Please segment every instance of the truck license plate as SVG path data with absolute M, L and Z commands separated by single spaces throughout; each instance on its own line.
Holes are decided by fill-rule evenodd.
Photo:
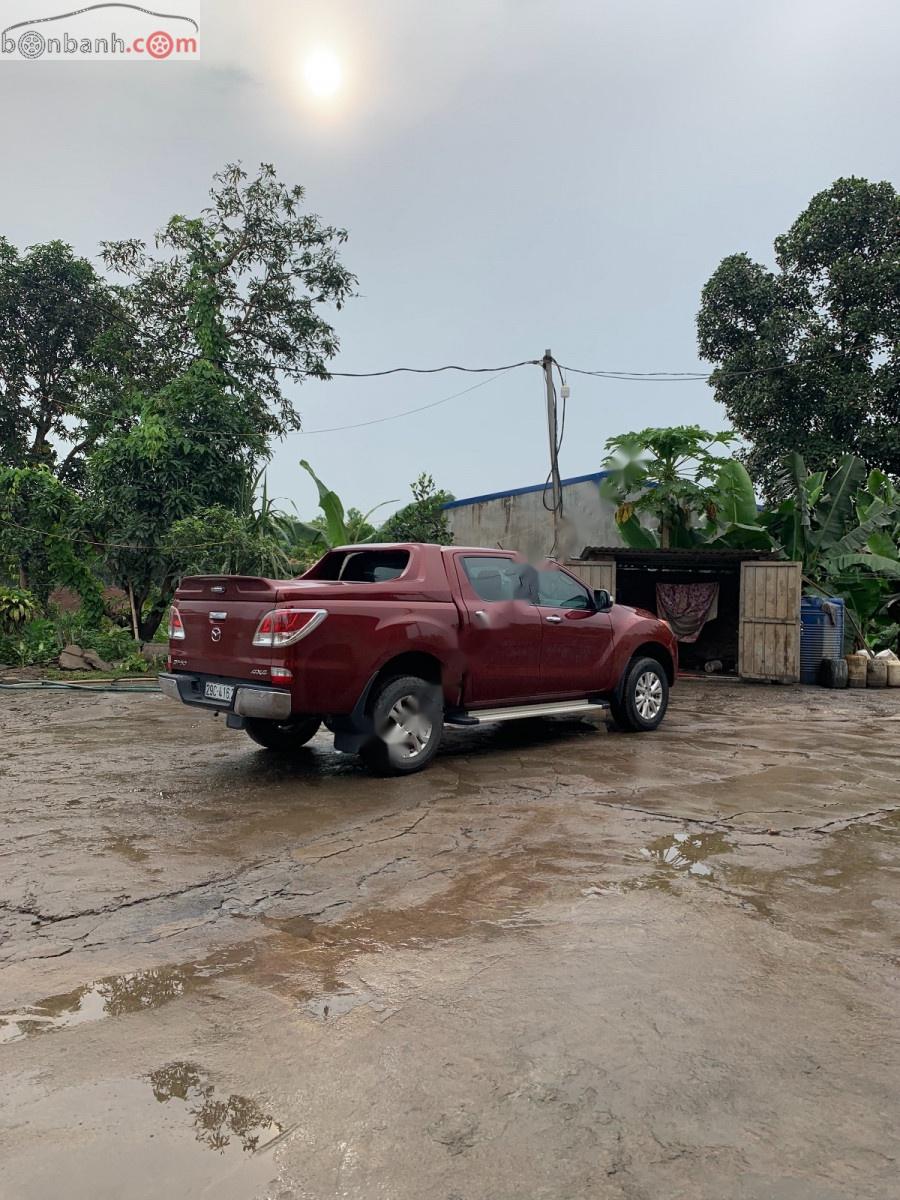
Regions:
M 225 702 L 230 702 L 234 692 L 234 686 L 211 682 L 206 682 L 204 692 L 205 698 Z

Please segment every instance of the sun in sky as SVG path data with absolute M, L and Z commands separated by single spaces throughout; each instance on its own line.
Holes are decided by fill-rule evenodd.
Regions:
M 312 51 L 306 58 L 303 65 L 303 78 L 311 93 L 318 98 L 327 99 L 335 95 L 341 87 L 343 80 L 343 72 L 341 62 L 332 51 L 324 47 L 319 47 Z

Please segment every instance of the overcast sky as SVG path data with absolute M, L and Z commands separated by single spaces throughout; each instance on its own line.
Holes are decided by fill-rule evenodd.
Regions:
M 0 231 L 20 246 L 60 237 L 92 257 L 101 238 L 148 236 L 174 211 L 193 213 L 203 205 L 212 173 L 228 160 L 271 161 L 286 182 L 305 185 L 310 208 L 351 233 L 343 258 L 359 278 L 359 295 L 336 319 L 342 347 L 334 369 L 365 371 L 398 365 L 497 364 L 538 356 L 549 346 L 561 363 L 589 369 L 690 370 L 697 366 L 694 322 L 702 285 L 724 255 L 741 250 L 771 262 L 772 243 L 816 193 L 842 174 L 900 181 L 897 47 L 900 42 L 900 5 L 894 0 L 450 0 L 228 1 L 173 0 L 163 8 L 195 16 L 200 26 L 198 62 L 0 62 L 4 138 Z M 548 471 L 543 390 L 538 368 L 524 368 L 428 412 L 345 433 L 295 434 L 274 451 L 269 491 L 296 501 L 306 516 L 315 510 L 314 488 L 295 463 L 306 456 L 348 503 L 367 508 L 382 500 L 408 497 L 408 482 L 424 469 L 459 497 L 537 483 Z M 597 470 L 607 436 L 646 425 L 697 422 L 721 429 L 725 419 L 705 383 L 615 383 L 574 376 L 561 466 L 564 476 Z M 297 399 L 307 430 L 367 420 L 428 403 L 472 384 L 472 377 L 450 375 L 306 384 Z M 342 63 L 344 86 L 329 100 L 313 98 L 303 80 L 303 62 L 319 46 L 328 47 Z M 66 10 L 66 0 L 0 0 L 5 23 Z

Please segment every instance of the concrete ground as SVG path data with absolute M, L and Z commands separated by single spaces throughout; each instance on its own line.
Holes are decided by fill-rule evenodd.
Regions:
M 454 731 L 429 771 L 407 780 L 373 780 L 320 737 L 292 759 L 274 757 L 206 715 L 155 696 L 0 692 L 2 850 L 0 873 L 0 1191 L 3 1200 L 136 1200 L 159 1196 L 294 1200 L 678 1200 L 886 1200 L 900 1195 L 898 992 L 900 693 L 756 687 L 716 681 L 678 684 L 666 723 L 655 735 L 627 736 L 580 723 Z

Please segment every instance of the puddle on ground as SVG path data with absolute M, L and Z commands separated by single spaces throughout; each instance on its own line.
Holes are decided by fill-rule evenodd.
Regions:
M 623 881 L 597 884 L 584 890 L 584 896 L 615 894 L 624 894 L 631 891 L 646 889 L 670 891 L 679 876 L 687 875 L 700 880 L 713 880 L 722 870 L 722 864 L 708 861 L 733 851 L 733 845 L 724 834 L 716 832 L 702 833 L 684 831 L 654 839 L 639 849 L 640 858 L 652 866 L 653 872 Z
M 141 863 L 147 861 L 149 857 L 149 852 L 136 845 L 136 839 L 124 836 L 110 836 L 105 843 L 105 848 L 109 851 L 120 856 L 133 863 Z
M 323 1020 L 331 1019 L 345 1015 L 359 1006 L 372 1004 L 375 999 L 373 993 L 363 990 L 344 990 L 336 992 L 328 993 L 310 999 L 305 1005 L 306 1011 Z M 374 1006 L 376 1010 L 383 1007 L 376 1002 Z
M 239 955 L 223 956 L 193 963 L 163 966 L 101 978 L 86 984 L 70 992 L 52 996 L 14 1013 L 0 1013 L 0 1043 L 14 1041 L 30 1035 L 92 1023 L 106 1018 L 157 1008 L 205 985 L 209 979 L 237 966 L 248 958 L 245 950 Z
M 234 1142 L 245 1152 L 253 1152 L 282 1135 L 283 1127 L 254 1100 L 245 1096 L 232 1094 L 223 1099 L 216 1096 L 214 1087 L 197 1063 L 176 1060 L 150 1073 L 149 1080 L 155 1099 L 162 1104 L 174 1100 L 184 1104 L 193 1122 L 196 1140 L 210 1149 L 222 1153 Z
M 218 1089 L 200 1064 L 178 1060 L 164 1065 L 142 1078 L 111 1078 L 59 1089 L 40 1077 L 10 1077 L 8 1100 L 15 1106 L 17 1120 L 43 1136 L 40 1156 L 12 1144 L 4 1162 L 4 1185 L 11 1195 L 30 1199 L 59 1194 L 61 1183 L 68 1200 L 95 1200 L 99 1197 L 128 1196 L 129 1200 L 155 1200 L 160 1196 L 214 1196 L 218 1200 L 242 1200 L 264 1193 L 279 1173 L 273 1151 L 291 1132 L 258 1099 Z
M 194 962 L 156 967 L 94 980 L 69 993 L 53 996 L 14 1012 L 0 1013 L 0 1043 L 155 1008 L 208 987 L 214 979 L 241 979 L 295 1001 L 299 1012 L 323 1020 L 337 1019 L 364 1005 L 378 1007 L 380 999 L 363 985 L 357 986 L 346 979 L 348 963 L 357 957 L 405 949 L 423 949 L 464 936 L 500 937 L 511 927 L 538 925 L 528 905 L 544 893 L 554 877 L 571 874 L 572 847 L 547 844 L 528 851 L 523 850 L 486 862 L 454 880 L 449 887 L 420 904 L 404 909 L 369 909 L 344 921 L 325 923 L 304 915 L 258 918 L 266 933 Z
M 686 873 L 701 878 L 712 878 L 715 872 L 707 859 L 729 852 L 732 847 L 727 838 L 721 833 L 695 833 L 682 832 L 656 839 L 640 850 L 641 856 L 661 869 Z

